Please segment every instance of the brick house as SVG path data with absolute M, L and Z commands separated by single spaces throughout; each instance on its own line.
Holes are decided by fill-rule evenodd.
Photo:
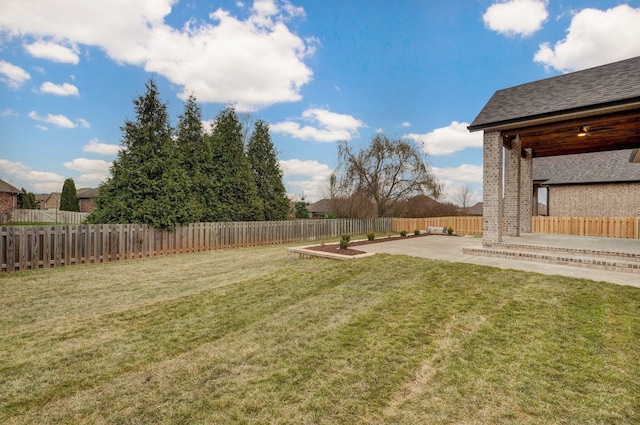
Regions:
M 97 196 L 99 189 L 97 188 L 82 188 L 77 190 L 76 194 L 79 202 L 79 206 L 80 212 L 90 213 L 94 211 L 95 207 L 93 199 Z
M 640 142 L 640 56 L 621 61 L 569 73 L 496 91 L 468 128 L 469 131 L 483 131 L 483 245 L 501 244 L 503 235 L 514 236 L 531 232 L 534 207 L 537 203 L 533 192 L 533 159 L 596 152 L 637 149 Z M 557 213 L 550 209 L 550 216 Z
M 640 164 L 630 162 L 632 150 L 617 150 L 619 151 L 598 152 L 551 157 L 536 158 L 533 162 L 533 174 L 534 186 L 539 185 L 547 188 L 547 195 L 549 215 L 556 216 L 618 217 L 640 216 Z
M 38 194 L 34 194 L 36 202 L 36 209 L 45 209 L 44 206 L 45 202 L 46 202 L 50 195 L 49 193 L 42 193 Z
M 0 179 L 0 213 L 17 208 L 18 206 L 18 196 L 21 192 L 20 190 L 5 181 Z
M 61 192 L 53 192 L 49 194 L 45 198 L 44 202 L 40 203 L 40 208 L 38 208 L 42 210 L 55 209 L 59 209 L 60 206 Z

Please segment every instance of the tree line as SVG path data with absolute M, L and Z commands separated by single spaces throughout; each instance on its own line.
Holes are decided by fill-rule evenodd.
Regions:
M 275 148 L 270 137 L 268 125 L 262 120 L 257 120 L 245 147 L 245 131 L 233 106 L 228 106 L 217 116 L 210 132 L 203 130 L 202 112 L 193 95 L 187 99 L 175 129 L 171 125 L 166 103 L 161 101 L 158 89 L 154 81 L 150 79 L 146 84 L 146 92 L 133 100 L 135 120 L 126 120 L 122 128 L 121 149 L 111 167 L 109 177 L 101 185 L 95 201 L 95 210 L 88 218 L 88 223 L 143 223 L 153 227 L 171 229 L 178 225 L 197 222 L 280 220 L 288 218 L 289 206 Z

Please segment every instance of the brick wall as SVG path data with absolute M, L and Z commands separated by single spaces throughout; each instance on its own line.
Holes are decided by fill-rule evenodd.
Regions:
M 502 187 L 503 169 L 503 149 L 500 131 L 485 131 L 483 145 L 483 245 L 489 245 L 502 242 L 502 227 L 503 207 Z
M 0 193 L 0 211 L 4 211 L 9 210 L 15 208 L 17 208 L 17 195 L 5 192 L 1 192 L 3 193 Z
M 640 183 L 620 183 L 615 184 L 572 185 L 554 186 L 548 187 L 548 197 L 549 215 L 565 217 L 574 216 L 603 217 L 607 216 L 618 217 L 640 216 Z
M 520 232 L 520 201 L 521 179 L 521 143 L 518 137 L 512 143 L 511 148 L 504 150 L 505 157 L 504 160 L 504 211 L 504 233 L 508 236 L 519 236 Z
M 532 154 L 531 149 L 526 149 L 525 153 L 526 155 L 521 161 L 521 167 L 520 210 L 520 232 L 527 233 L 532 232 L 532 225 L 533 203 L 534 202 L 533 195 L 532 164 Z M 535 201 L 537 205 L 537 199 Z
M 92 198 L 83 198 L 79 199 L 79 206 L 80 212 L 86 212 L 90 213 L 94 211 L 95 210 L 95 206 Z

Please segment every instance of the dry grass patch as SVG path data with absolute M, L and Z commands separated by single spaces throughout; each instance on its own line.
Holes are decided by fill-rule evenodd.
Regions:
M 554 423 L 633 423 L 640 420 L 640 351 L 640 293 L 639 289 L 567 278 L 397 256 L 380 255 L 348 263 L 319 260 L 289 260 L 281 246 L 212 252 L 12 274 L 0 276 L 0 307 L 5 315 L 0 329 L 0 421 L 8 423 L 200 423 L 277 424 Z

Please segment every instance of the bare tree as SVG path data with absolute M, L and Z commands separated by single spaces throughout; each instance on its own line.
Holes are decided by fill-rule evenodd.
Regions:
M 403 140 L 391 140 L 381 133 L 374 137 L 369 146 L 358 151 L 353 150 L 346 141 L 340 142 L 338 148 L 338 165 L 331 178 L 330 186 L 335 186 L 332 192 L 338 194 L 343 198 L 348 198 L 355 194 L 363 195 L 375 204 L 377 217 L 388 216 L 397 204 L 419 194 L 427 194 L 435 198 L 439 197 L 441 190 L 441 185 L 424 162 L 425 155 L 420 152 L 416 146 Z
M 463 213 L 466 213 L 468 208 L 470 207 L 471 198 L 473 194 L 471 188 L 468 184 L 462 184 L 458 189 L 455 195 L 454 199 L 458 205 L 462 208 Z

